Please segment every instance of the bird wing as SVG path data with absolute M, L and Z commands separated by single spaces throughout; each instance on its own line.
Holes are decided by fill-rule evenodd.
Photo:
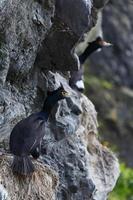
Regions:
M 45 132 L 44 128 L 45 126 L 45 122 L 43 118 L 38 117 L 37 113 L 36 115 L 32 115 L 25 119 L 19 122 L 14 128 L 11 133 L 10 138 L 10 149 L 13 154 L 18 155 L 25 155 L 30 154 L 30 152 L 36 148 L 40 143 L 43 137 Z
M 27 138 L 24 140 L 23 151 L 23 152 L 27 153 L 25 152 L 29 153 L 33 151 L 39 144 L 41 142 L 41 138 L 37 138 L 29 137 L 31 138 Z

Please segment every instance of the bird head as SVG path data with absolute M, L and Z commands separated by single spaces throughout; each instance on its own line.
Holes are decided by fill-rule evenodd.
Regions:
M 57 100 L 58 101 L 62 99 L 64 99 L 68 97 L 69 97 L 69 93 L 65 90 L 62 84 L 61 83 L 60 87 L 53 91 L 49 91 L 47 92 L 47 96 Z
M 101 37 L 97 37 L 97 39 L 93 42 L 95 42 L 95 46 L 96 44 L 98 48 L 108 47 L 112 46 L 112 44 L 103 40 Z

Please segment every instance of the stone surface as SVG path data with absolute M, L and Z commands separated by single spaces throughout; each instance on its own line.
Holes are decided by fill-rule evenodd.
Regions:
M 33 66 L 39 46 L 44 38 L 47 32 L 50 28 L 52 23 L 51 24 L 52 11 L 42 7 L 42 5 L 35 1 L 29 0 L 31 1 L 23 1 L 23 2 L 16 0 L 12 2 L 7 0 L 0 2 L 0 44 L 1 48 L 0 53 L 1 60 L 0 77 L 2 83 L 4 83 L 6 79 L 13 82 L 18 80 L 20 75 L 22 80 L 22 78 L 26 78 L 27 74 L 32 70 Z
M 61 19 L 62 21 L 68 25 L 75 34 L 81 36 L 89 26 L 90 24 L 90 18 L 87 16 L 90 16 L 91 13 L 92 3 L 90 0 L 80 0 L 76 2 L 74 1 L 76 0 L 56 0 L 56 8 L 57 14 Z
M 8 194 L 6 190 L 3 186 L 4 185 L 0 184 L 0 199 L 3 200 L 7 200 L 8 196 Z
M 116 158 L 107 148 L 102 146 L 99 142 L 96 135 L 97 133 L 97 123 L 96 112 L 94 107 L 92 103 L 83 95 L 80 99 L 81 106 L 83 111 L 80 117 L 79 125 L 77 131 L 70 134 L 69 135 L 68 128 L 58 125 L 57 121 L 51 121 L 49 126 L 53 131 L 47 131 L 47 134 L 44 138 L 43 148 L 42 155 L 44 152 L 43 158 L 44 162 L 48 164 L 59 173 L 60 180 L 60 184 L 58 190 L 56 199 L 60 200 L 62 199 L 69 200 L 74 199 L 79 200 L 83 199 L 85 200 L 89 199 L 102 200 L 107 199 L 107 195 L 113 188 L 119 175 L 119 168 L 118 163 Z M 60 125 L 64 123 L 64 118 L 67 118 L 67 114 L 62 118 L 59 117 L 55 120 L 60 119 Z M 74 117 L 73 115 L 69 116 L 69 121 L 72 121 Z M 52 125 L 53 122 L 54 128 Z
M 97 0 L 94 0 L 94 6 L 98 9 L 102 8 L 110 1 L 108 0 L 99 0 L 101 1 Z
M 77 57 L 75 53 L 74 52 L 75 45 L 78 41 L 84 32 L 92 27 L 92 25 L 91 20 L 92 22 L 91 14 L 92 2 L 89 0 L 80 0 L 75 3 L 75 1 L 73 0 L 56 0 L 55 9 L 55 17 L 53 20 L 53 24 L 52 28 L 47 36 L 43 42 L 40 50 L 37 56 L 36 63 L 38 67 L 43 69 L 48 70 L 56 69 L 65 71 L 72 70 L 77 70 L 79 66 Z M 67 65 L 64 64 L 67 63 Z M 58 45 L 58 50 L 57 48 Z
M 41 195 L 40 199 L 50 199 L 54 198 L 60 200 L 66 199 L 70 200 L 93 199 L 98 200 L 107 198 L 107 195 L 113 188 L 119 175 L 118 162 L 114 155 L 111 153 L 98 142 L 97 135 L 97 121 L 95 108 L 91 102 L 85 97 L 73 91 L 68 84 L 68 73 L 63 72 L 68 70 L 78 69 L 78 61 L 74 51 L 74 47 L 84 31 L 89 31 L 92 26 L 96 23 L 97 15 L 96 7 L 92 7 L 92 1 L 88 0 L 79 0 L 75 5 L 75 1 L 60 1 L 45 0 L 32 1 L 21 0 L 8 1 L 0 1 L 0 76 L 1 74 L 0 86 L 0 153 L 4 151 L 5 159 L 0 162 L 0 177 L 2 180 L 2 186 L 6 185 L 7 192 L 10 198 L 16 194 L 15 198 L 25 199 L 30 197 L 24 195 L 30 193 L 31 199 L 35 199 L 35 195 Z M 64 87 L 70 94 L 69 98 L 58 103 L 53 110 L 46 127 L 46 134 L 43 141 L 41 162 L 44 162 L 44 167 L 41 163 L 41 176 L 37 179 L 31 181 L 36 190 L 30 190 L 26 184 L 22 194 L 19 191 L 21 186 L 11 172 L 10 164 L 11 162 L 11 157 L 6 155 L 9 151 L 8 144 L 10 132 L 15 124 L 23 118 L 34 112 L 41 110 L 44 100 L 46 96 L 47 90 L 53 90 L 59 87 L 61 82 Z M 52 178 L 55 170 L 59 176 L 59 184 L 56 192 L 55 190 L 56 183 L 52 189 Z M 70 7 L 71 14 L 73 9 L 73 19 L 68 11 Z M 11 192 L 12 181 L 16 182 Z M 25 182 L 30 183 L 28 177 Z M 38 161 L 35 166 L 40 166 Z M 51 173 L 46 173 L 48 168 Z M 68 12 L 64 15 L 64 9 Z M 40 194 L 38 188 L 40 185 Z M 58 13 L 61 8 L 62 12 Z M 80 15 L 83 11 L 83 16 Z

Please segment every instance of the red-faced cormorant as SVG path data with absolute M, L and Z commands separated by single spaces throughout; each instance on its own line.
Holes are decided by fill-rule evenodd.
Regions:
M 36 159 L 39 157 L 41 149 L 41 142 L 45 133 L 45 124 L 47 121 L 52 109 L 57 102 L 62 99 L 66 98 L 69 94 L 64 90 L 63 85 L 56 90 L 52 92 L 49 92 L 44 104 L 42 111 L 40 112 L 35 113 L 17 123 L 17 124 L 13 129 L 10 136 L 10 150 L 13 155 L 14 155 L 14 159 L 12 164 L 12 168 L 13 172 L 14 172 L 21 175 L 28 175 L 32 174 L 35 170 L 34 166 L 31 160 L 30 155 L 31 155 Z
M 84 69 L 83 65 L 87 58 L 94 52 L 99 49 L 104 48 L 102 47 L 107 47 L 112 46 L 112 44 L 105 42 L 101 37 L 97 37 L 95 41 L 88 43 L 88 45 L 82 54 L 80 55 L 79 56 L 80 65 L 81 65 L 79 70 L 77 71 L 72 71 L 71 73 L 71 77 L 69 81 L 70 86 L 74 89 L 79 91 L 82 92 L 84 91 L 84 83 L 83 79 L 84 75 Z

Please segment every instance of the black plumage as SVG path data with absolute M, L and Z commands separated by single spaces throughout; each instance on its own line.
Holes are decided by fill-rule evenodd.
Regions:
M 40 156 L 41 150 L 41 141 L 45 134 L 45 126 L 52 109 L 57 102 L 62 99 L 66 98 L 68 93 L 64 90 L 63 86 L 52 92 L 49 92 L 44 104 L 42 111 L 40 112 L 35 113 L 17 123 L 17 124 L 13 129 L 10 136 L 10 150 L 13 155 L 14 155 L 14 159 L 12 164 L 12 168 L 13 172 L 23 175 L 27 175 L 32 174 L 35 170 L 34 166 L 30 158 L 30 154 L 31 155 L 36 159 Z
M 88 43 L 88 45 L 84 51 L 80 56 L 79 54 L 79 58 L 80 64 L 84 64 L 84 63 L 89 56 L 94 52 L 99 49 L 103 48 L 104 47 L 111 46 L 111 44 L 104 41 L 101 37 L 97 37 L 95 41 Z
M 83 65 L 87 59 L 91 54 L 97 50 L 103 48 L 101 47 L 106 47 L 111 46 L 111 44 L 104 41 L 101 37 L 97 37 L 95 41 L 90 42 L 84 51 L 80 56 L 79 54 L 80 68 L 78 71 L 71 71 L 71 77 L 69 81 L 70 86 L 74 89 L 79 91 L 82 92 L 84 91 L 84 80 L 83 82 L 84 74 L 84 67 Z

